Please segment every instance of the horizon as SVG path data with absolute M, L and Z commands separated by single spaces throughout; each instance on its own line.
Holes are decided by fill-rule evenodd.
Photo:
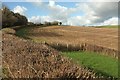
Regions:
M 38 23 L 42 23 L 46 21 L 48 22 L 59 21 L 63 23 L 63 25 L 80 26 L 94 26 L 111 25 L 118 25 L 118 3 L 116 2 L 55 2 L 54 0 L 50 0 L 47 2 L 3 2 L 3 4 L 9 8 L 9 9 L 15 13 L 18 13 L 22 15 L 26 16 L 29 22 Z M 105 6 L 108 5 L 107 7 Z

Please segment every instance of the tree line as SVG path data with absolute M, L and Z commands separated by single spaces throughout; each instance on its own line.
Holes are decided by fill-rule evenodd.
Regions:
M 45 21 L 44 23 L 39 23 L 35 24 L 31 22 L 28 22 L 32 24 L 33 24 L 37 26 L 53 26 L 58 25 L 62 25 L 62 22 L 57 21 L 49 22 Z
M 11 11 L 10 12 L 10 8 L 9 10 L 8 8 L 4 6 L 1 10 L 2 14 L 2 28 L 15 26 L 22 25 L 26 25 L 28 22 L 27 18 L 25 16 L 18 14 L 20 13 L 15 13 Z
M 3 6 L 1 10 L 0 8 L 0 11 L 2 14 L 0 17 L 2 17 L 2 22 L 1 20 L 2 24 L 2 28 L 10 27 L 17 26 L 25 25 L 32 26 L 43 26 L 41 25 L 46 26 L 58 25 L 62 25 L 62 22 L 56 21 L 50 22 L 46 22 L 46 21 L 43 23 L 35 24 L 31 22 L 28 22 L 28 20 L 25 16 L 18 14 L 20 13 L 15 13 L 11 11 L 10 12 L 10 8 L 9 10 L 5 5 L 4 8 Z

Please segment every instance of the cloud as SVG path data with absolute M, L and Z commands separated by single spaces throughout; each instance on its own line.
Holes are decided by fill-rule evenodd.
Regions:
M 87 25 L 91 23 L 89 19 L 83 18 L 83 16 L 74 16 L 76 17 L 72 17 L 67 20 L 67 24 L 74 26 L 83 25 Z
M 113 17 L 109 19 L 104 21 L 104 22 L 99 25 L 117 25 L 118 23 L 118 18 L 117 17 Z
M 94 23 L 99 23 L 104 21 L 108 19 L 113 17 L 117 17 L 118 15 L 118 3 L 116 2 L 92 2 L 90 3 L 78 4 L 77 3 L 78 7 L 82 7 L 81 10 L 83 10 L 84 14 L 85 12 L 85 16 L 88 16 L 90 17 L 88 18 L 90 19 L 91 18 L 91 21 Z M 96 17 L 98 17 L 96 19 L 92 19 L 92 18 Z M 93 16 L 91 17 L 89 15 Z
M 44 7 L 45 10 L 49 10 L 49 13 L 51 13 L 46 16 L 39 16 L 39 18 L 38 20 L 38 16 L 34 16 L 34 18 L 36 17 L 36 19 L 32 19 L 33 17 L 29 18 L 29 22 L 30 21 L 37 23 L 41 23 L 39 22 L 41 17 L 42 22 L 46 21 L 45 20 L 50 22 L 53 21 L 62 21 L 63 23 L 67 23 L 66 22 L 70 15 L 71 14 L 77 11 L 79 11 L 75 8 L 68 8 L 63 6 L 57 5 L 56 5 L 54 0 L 50 0 L 48 4 L 42 3 L 44 4 L 39 5 L 39 2 L 38 4 L 37 2 L 38 6 L 39 8 L 40 6 L 40 9 Z M 36 21 L 37 18 L 38 21 Z
M 77 9 L 75 8 L 70 8 L 63 6 L 55 4 L 55 1 L 51 0 L 53 1 L 50 1 L 48 6 L 47 7 L 48 10 L 50 10 L 50 14 L 49 14 L 53 19 L 57 20 L 66 21 L 67 17 L 68 19 L 70 15 L 71 14 L 77 11 Z
M 54 6 L 55 5 L 55 1 L 51 0 L 49 2 L 49 6 Z
M 92 24 L 91 20 L 83 17 L 84 16 L 75 16 L 77 17 L 72 17 L 68 19 L 68 23 L 67 24 L 74 26 L 78 26 L 79 25 L 83 26 L 84 25 L 88 26 L 92 25 L 92 26 L 105 25 L 118 25 L 118 18 L 117 17 L 113 17 L 108 19 L 103 22 L 100 23 L 96 23 Z
M 27 2 L 43 2 L 43 0 L 24 0 Z
M 88 2 L 119 2 L 119 0 L 88 0 Z
M 112 24 L 110 25 L 118 23 L 117 22 L 116 16 L 117 18 L 118 16 L 118 3 L 116 2 L 110 2 L 113 0 L 107 0 L 107 2 L 101 1 L 103 2 L 99 2 L 102 0 L 88 0 L 92 2 L 87 3 L 89 2 L 83 2 L 78 3 L 73 7 L 75 8 L 71 8 L 55 4 L 55 1 L 54 0 L 50 0 L 48 4 L 41 3 L 43 4 L 35 3 L 39 5 L 36 5 L 39 6 L 41 8 L 43 8 L 50 11 L 50 14 L 43 16 L 34 16 L 30 18 L 29 17 L 29 21 L 35 22 L 36 23 L 40 23 L 40 21 L 43 22 L 46 20 L 47 21 L 53 21 L 58 20 L 56 21 L 61 21 L 65 24 L 70 25 L 96 25 L 97 24 L 101 25 Z M 82 15 L 76 16 L 72 16 L 70 15 L 78 12 L 83 12 L 84 14 Z
M 29 22 L 40 23 L 41 21 L 41 20 L 40 16 L 31 16 L 33 17 L 29 18 L 28 19 Z
M 95 16 L 99 16 L 100 17 L 100 19 L 96 20 L 96 23 L 97 21 L 100 22 L 100 21 L 103 21 L 108 19 L 112 17 L 117 17 L 118 16 L 118 3 L 115 2 L 105 2 L 104 3 L 103 2 L 98 4 L 98 5 L 96 6 L 96 4 L 93 4 L 94 6 L 93 6 L 93 10 L 96 13 L 94 14 Z M 106 6 L 107 5 L 107 6 Z M 95 6 L 96 6 L 96 7 Z
M 114 17 L 118 17 L 118 3 L 116 2 L 99 2 L 95 1 L 97 2 L 92 1 L 94 2 L 84 3 L 86 2 L 82 3 L 78 3 L 76 4 L 77 8 L 78 8 L 85 13 L 83 14 L 85 15 L 81 16 L 82 17 L 78 19 L 77 16 L 72 17 L 74 18 L 73 22 L 70 23 L 77 25 L 75 24 L 82 25 L 97 25 L 95 24 L 99 25 L 104 24 L 102 25 L 110 23 L 108 24 L 112 23 L 110 24 L 112 25 L 113 24 L 112 21 L 117 25 L 117 18 L 116 20 L 115 18 L 116 22 L 113 21 Z M 79 21 L 79 23 L 75 23 L 78 21 Z M 69 21 L 71 19 L 70 17 Z M 110 19 L 110 22 L 109 21 Z M 80 23 L 81 22 L 83 23 Z
M 76 4 L 77 8 L 78 9 L 79 9 L 84 12 L 84 15 L 82 16 L 75 16 L 68 19 L 68 24 L 73 25 L 117 25 L 118 23 L 118 17 L 117 19 L 118 15 L 118 3 L 116 2 L 93 2 L 89 3 L 80 3 Z
M 38 23 L 44 23 L 45 21 L 50 22 L 54 21 L 54 19 L 52 17 L 48 16 L 31 16 L 33 17 L 29 18 L 28 19 L 29 22 Z
M 14 13 L 18 13 L 22 15 L 25 15 L 25 13 L 27 10 L 28 9 L 22 6 L 16 6 L 13 10 Z

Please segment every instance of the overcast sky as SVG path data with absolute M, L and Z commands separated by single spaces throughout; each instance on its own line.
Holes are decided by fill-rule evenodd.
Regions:
M 46 21 L 52 22 L 53 21 L 61 21 L 63 24 L 68 25 L 74 25 L 78 26 L 85 25 L 117 25 L 118 23 L 118 3 L 116 2 L 115 1 L 120 1 L 118 0 L 111 0 L 107 0 L 107 2 L 103 2 L 103 0 L 89 0 L 89 2 L 77 1 L 71 2 L 65 1 L 67 2 L 60 2 L 53 0 L 46 1 L 44 2 L 40 0 L 35 0 L 38 2 L 34 2 L 34 0 L 27 0 L 27 2 L 7 2 L 7 1 L 2 4 L 4 4 L 12 11 L 16 13 L 19 13 L 26 16 L 30 22 L 38 23 Z

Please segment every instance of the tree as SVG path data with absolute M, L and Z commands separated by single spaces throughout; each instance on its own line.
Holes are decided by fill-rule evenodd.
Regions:
M 20 13 L 15 13 L 11 11 L 5 6 L 4 6 L 1 11 L 2 11 L 2 26 L 3 28 L 8 27 L 22 25 L 26 25 L 28 21 L 26 17 L 22 15 L 18 14 Z
M 45 21 L 44 24 L 46 26 L 50 26 L 50 22 Z
M 25 16 L 18 14 L 20 13 L 15 13 L 14 15 L 17 19 L 17 20 L 14 25 L 16 26 L 19 25 L 27 25 L 28 20 L 27 19 Z
M 59 22 L 57 21 L 53 21 L 55 22 L 51 22 L 51 25 L 58 25 Z
M 59 22 L 60 25 L 62 25 L 62 22 Z
M 3 7 L 2 12 L 2 26 L 5 27 L 11 26 L 13 23 L 13 18 L 14 20 L 13 14 L 7 7 Z

